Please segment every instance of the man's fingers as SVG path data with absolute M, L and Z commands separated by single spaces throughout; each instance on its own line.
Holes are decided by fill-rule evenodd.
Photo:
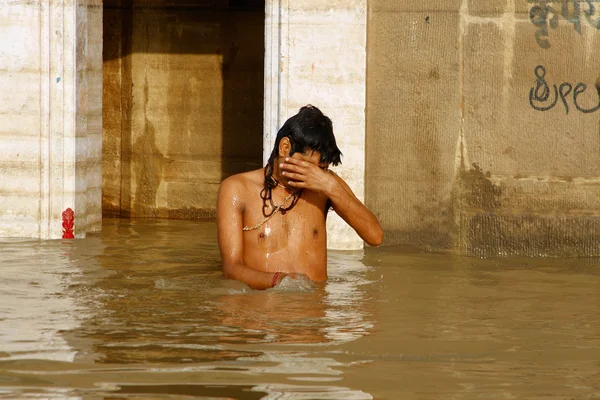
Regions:
M 279 165 L 282 166 L 289 166 L 302 167 L 306 167 L 307 165 L 308 164 L 304 161 L 298 160 L 291 158 L 286 158 L 285 161 L 286 162 Z
M 304 166 L 300 165 L 297 165 L 289 163 L 281 163 L 280 166 L 281 169 L 293 172 L 297 172 L 300 173 L 304 172 Z
M 306 167 L 312 164 L 313 164 L 317 165 L 310 158 L 300 154 L 301 153 L 296 153 L 291 157 L 287 157 L 286 156 L 285 161 L 297 165 Z
M 283 160 L 287 163 L 296 165 L 300 165 L 304 162 L 306 162 L 302 160 L 298 159 L 297 159 L 293 157 L 287 157 Z
M 289 179 L 292 180 L 299 181 L 303 180 L 303 175 L 296 173 L 284 171 L 282 174 L 283 175 Z
M 279 166 L 281 169 L 286 170 L 294 171 L 298 169 L 299 167 L 293 164 L 289 163 L 285 162 L 287 163 L 280 163 Z
M 294 180 L 293 181 L 289 181 L 288 183 L 290 186 L 303 189 L 307 187 L 305 182 Z

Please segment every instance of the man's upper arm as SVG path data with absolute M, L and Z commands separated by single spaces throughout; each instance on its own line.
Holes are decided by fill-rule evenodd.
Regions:
M 240 189 L 241 182 L 235 177 L 230 177 L 222 182 L 218 192 L 217 205 L 217 221 L 218 243 L 223 264 L 234 264 L 243 263 L 243 233 L 242 229 L 243 221 L 243 204 L 238 193 Z
M 360 201 L 351 189 L 349 185 L 338 175 L 335 172 L 331 171 L 330 171 L 334 176 L 335 178 L 345 190 L 349 194 L 355 199 L 358 201 Z M 335 211 L 335 207 L 333 204 L 333 208 Z
M 337 207 L 334 201 L 333 206 L 334 211 L 356 231 L 362 239 L 371 245 L 378 246 L 383 241 L 383 231 L 379 222 L 375 216 L 357 197 L 346 182 L 340 177 L 333 172 L 335 178 L 341 186 L 348 196 L 350 196 L 354 201 L 342 201 Z

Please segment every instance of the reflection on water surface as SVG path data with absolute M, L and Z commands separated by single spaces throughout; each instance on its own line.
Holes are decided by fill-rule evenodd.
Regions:
M 35 241 L 6 240 L 0 243 L 2 272 L 0 283 L 0 398 L 136 398 L 341 399 L 538 398 L 551 399 L 600 397 L 600 328 L 599 261 L 595 259 L 544 260 L 518 259 L 479 260 L 403 251 L 397 248 L 368 249 L 364 252 L 329 252 L 329 281 L 309 292 L 249 290 L 244 284 L 222 279 L 214 224 L 180 221 L 130 220 L 106 219 L 102 233 L 83 240 Z

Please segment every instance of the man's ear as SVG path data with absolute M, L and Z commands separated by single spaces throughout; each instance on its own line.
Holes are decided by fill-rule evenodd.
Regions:
M 285 137 L 280 140 L 278 152 L 279 152 L 279 157 L 285 157 L 289 156 L 291 149 L 291 145 L 290 141 L 288 137 Z

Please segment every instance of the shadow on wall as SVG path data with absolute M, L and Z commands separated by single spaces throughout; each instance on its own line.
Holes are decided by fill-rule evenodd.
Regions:
M 220 182 L 232 174 L 258 168 L 262 165 L 263 98 L 264 84 L 264 0 L 198 0 L 179 5 L 172 1 L 156 0 L 112 0 L 104 2 L 103 147 L 103 217 L 145 217 L 212 220 L 215 216 L 216 195 Z

